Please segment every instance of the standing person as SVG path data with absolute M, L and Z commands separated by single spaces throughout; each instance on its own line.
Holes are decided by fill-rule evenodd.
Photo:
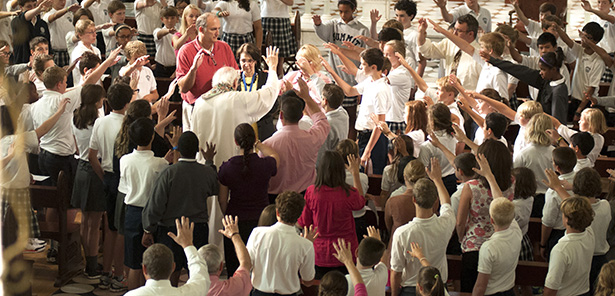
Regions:
M 412 22 L 417 13 L 417 3 L 411 0 L 402 0 L 396 2 L 394 7 L 395 13 L 395 19 L 403 25 L 403 32 L 406 52 L 405 55 L 405 59 L 410 66 L 421 76 L 423 75 L 426 64 L 426 60 L 419 54 L 418 47 L 418 33 L 412 26 Z
M 87 19 L 85 20 L 80 20 L 76 23 L 75 27 L 75 31 L 76 35 L 79 39 L 77 46 L 76 45 L 71 54 L 71 63 L 72 63 L 78 60 L 84 52 L 89 51 L 95 53 L 101 60 L 101 51 L 95 46 L 96 42 L 96 28 L 94 24 L 91 20 Z M 74 70 L 73 68 L 72 75 L 73 81 L 75 85 L 78 85 L 81 80 L 81 75 L 79 71 L 79 63 L 78 61 Z
M 215 169 L 210 165 L 203 165 L 196 162 L 196 155 L 199 150 L 199 140 L 193 132 L 184 132 L 178 140 L 177 149 L 180 155 L 179 161 L 160 172 L 154 184 L 152 195 L 143 208 L 142 220 L 144 232 L 142 244 L 147 247 L 151 246 L 155 241 L 164 244 L 172 250 L 175 263 L 175 268 L 171 276 L 171 284 L 177 287 L 182 267 L 187 269 L 191 257 L 187 258 L 182 249 L 169 238 L 168 233 L 178 233 L 179 228 L 172 222 L 184 216 L 194 222 L 194 245 L 199 248 L 208 243 L 208 216 L 207 197 L 219 194 L 219 188 Z M 214 151 L 207 142 L 207 151 L 201 151 L 208 163 L 212 163 Z
M 177 65 L 176 76 L 183 101 L 182 106 L 182 113 L 183 129 L 187 131 L 192 129 L 191 121 L 192 113 L 196 100 L 203 94 L 212 89 L 212 79 L 217 70 L 223 67 L 227 66 L 238 69 L 234 54 L 228 45 L 223 41 L 217 41 L 220 31 L 220 21 L 213 13 L 203 13 L 197 20 L 195 25 L 198 31 L 198 35 L 196 39 L 188 43 L 180 49 L 177 55 Z
M 196 39 L 198 32 L 196 25 L 196 21 L 200 14 L 200 10 L 197 6 L 190 4 L 184 8 L 181 14 L 181 22 L 180 27 L 178 31 L 174 33 L 173 38 L 173 45 L 176 55 L 178 54 L 179 50 L 183 45 Z
M 147 54 L 155 58 L 156 52 L 155 39 L 153 35 L 154 30 L 161 25 L 160 14 L 163 8 L 167 8 L 167 4 L 166 0 L 161 0 L 160 2 L 157 0 L 138 0 L 134 2 L 135 15 L 138 31 L 137 39 L 145 44 L 147 49 Z
M 280 112 L 283 128 L 263 143 L 271 146 L 280 156 L 280 162 L 277 175 L 271 179 L 269 191 L 270 203 L 274 203 L 276 195 L 285 191 L 292 190 L 296 192 L 303 192 L 314 182 L 316 173 L 315 168 L 318 150 L 325 140 L 330 130 L 330 125 L 320 107 L 311 97 L 306 83 L 300 78 L 299 83 L 300 89 L 287 91 L 280 98 L 281 105 Z M 304 106 L 313 123 L 312 127 L 308 130 L 300 130 L 298 124 L 304 112 Z M 287 90 L 291 88 L 288 82 Z
M 483 243 L 495 232 L 488 213 L 489 206 L 495 197 L 502 196 L 512 201 L 514 197 L 514 185 L 511 171 L 513 162 L 508 149 L 504 144 L 496 140 L 489 139 L 479 146 L 477 153 L 485 156 L 498 187 L 493 189 L 486 177 L 480 177 L 465 184 L 461 194 L 457 218 L 456 230 L 461 243 L 462 255 L 462 283 L 461 290 L 465 292 L 472 291 L 478 276 L 479 250 Z M 496 195 L 496 189 L 502 193 Z
M 284 80 L 290 81 L 295 87 L 298 83 L 298 79 L 304 79 L 307 83 L 310 90 L 310 95 L 316 102 L 320 104 L 322 100 L 323 91 L 325 85 L 332 82 L 330 77 L 324 72 L 322 70 L 320 50 L 315 46 L 311 44 L 304 44 L 298 51 L 296 55 L 297 64 L 299 70 L 289 72 L 284 76 Z
M 162 77 L 167 78 L 174 77 L 176 66 L 176 55 L 172 43 L 173 34 L 177 31 L 175 27 L 178 19 L 178 13 L 175 7 L 170 6 L 161 10 L 160 17 L 163 24 L 163 27 L 155 29 L 153 33 L 157 53 L 155 59 L 157 64 L 153 74 L 157 77 Z
M 34 0 L 17 0 L 21 11 L 11 22 L 13 53 L 14 51 L 13 62 L 16 64 L 29 62 L 30 52 L 30 48 L 29 43 L 32 38 L 39 36 L 43 37 L 47 40 L 50 40 L 50 34 L 47 22 L 45 21 L 39 16 L 42 12 L 47 10 L 52 4 L 52 0 L 45 0 L 38 3 Z
M 82 101 L 81 106 L 77 109 L 73 118 L 73 132 L 79 153 L 79 162 L 74 181 L 71 202 L 72 206 L 81 208 L 83 216 L 80 231 L 86 262 L 85 275 L 89 278 L 98 278 L 101 274 L 96 270 L 97 266 L 97 258 L 99 246 L 100 230 L 100 224 L 102 216 L 105 210 L 105 199 L 102 180 L 96 176 L 88 159 L 90 142 L 94 123 L 99 118 L 98 110 L 103 104 L 103 98 L 107 96 L 103 87 L 99 85 L 85 85 L 81 91 L 81 95 Z
M 263 32 L 271 32 L 273 43 L 272 45 L 280 49 L 280 59 L 276 68 L 279 74 L 283 74 L 283 67 L 284 59 L 292 56 L 297 52 L 298 44 L 292 30 L 289 13 L 289 6 L 293 6 L 294 0 L 262 0 L 260 9 L 261 13 L 262 28 Z
M 253 0 L 226 0 L 218 2 L 212 12 L 223 19 L 223 23 L 221 40 L 227 42 L 235 54 L 241 45 L 245 43 L 254 43 L 259 50 L 262 46 L 263 36 L 263 32 L 261 20 L 261 13 L 257 2 Z
M 253 128 L 248 123 L 242 123 L 235 128 L 234 137 L 236 145 L 241 149 L 239 155 L 233 157 L 222 163 L 218 175 L 220 186 L 219 204 L 223 213 L 240 218 L 239 227 L 241 239 L 246 241 L 252 231 L 257 225 L 261 213 L 269 203 L 268 193 L 269 181 L 271 177 L 276 175 L 279 162 L 279 155 L 270 147 L 256 140 Z M 231 239 L 224 239 L 224 255 L 228 274 L 234 274 L 239 266 L 239 262 L 235 253 L 234 245 Z M 259 157 L 255 152 L 255 148 L 263 153 L 263 157 Z
M 67 50 L 67 45 L 65 41 L 65 37 L 67 33 L 73 30 L 72 20 L 73 14 L 81 7 L 76 3 L 66 7 L 66 0 L 53 0 L 52 9 L 43 15 L 43 20 L 47 22 L 50 32 L 50 41 L 51 45 L 50 48 L 54 55 L 54 61 L 57 66 L 63 67 L 70 64 L 70 57 Z
M 342 46 L 345 40 L 359 47 L 365 47 L 365 43 L 356 37 L 361 35 L 364 36 L 369 36 L 369 29 L 354 17 L 357 6 L 356 0 L 339 0 L 337 6 L 340 15 L 340 19 L 332 20 L 324 24 L 318 14 L 313 16 L 314 29 L 319 38 L 326 42 L 331 42 L 338 46 Z M 358 103 L 358 94 L 349 97 L 347 93 L 343 105 L 350 117 L 349 125 L 350 127 L 349 134 L 349 138 L 354 139 L 358 136 L 355 128 L 356 115 L 356 110 Z M 335 73 L 341 77 L 343 81 L 350 85 L 356 85 L 357 83 L 354 76 L 348 74 L 342 71 L 338 66 L 343 64 L 339 57 L 329 52 L 328 61 Z M 359 62 L 355 62 L 355 66 L 359 66 Z
M 360 165 L 354 156 L 349 156 L 348 165 L 353 177 L 353 187 L 349 186 L 345 181 L 345 166 L 344 161 L 340 153 L 336 151 L 326 151 L 318 167 L 315 184 L 307 188 L 305 195 L 306 204 L 297 224 L 303 228 L 313 224 L 318 230 L 319 236 L 314 239 L 315 261 L 315 279 L 320 279 L 328 272 L 334 270 L 345 271 L 344 267 L 337 261 L 333 255 L 332 243 L 341 238 L 350 242 L 354 254 L 358 246 L 358 242 L 352 212 L 362 209 L 365 204 L 364 194 L 362 189 L 359 174 Z
M 241 70 L 237 90 L 240 91 L 255 92 L 260 89 L 266 84 L 268 76 L 267 72 L 262 71 L 261 54 L 259 48 L 252 43 L 245 43 L 238 49 L 236 54 L 239 60 Z M 256 127 L 255 131 L 257 137 L 260 141 L 264 141 L 275 133 L 276 129 L 273 123 L 274 117 L 278 110 L 279 106 L 277 98 L 275 102 L 267 114 L 266 114 L 256 122 Z
M 483 32 L 487 33 L 491 32 L 491 19 L 492 19 L 490 11 L 486 8 L 480 6 L 477 0 L 465 0 L 463 6 L 456 7 L 449 12 L 446 6 L 447 2 L 446 0 L 433 0 L 440 9 L 443 19 L 448 22 L 452 24 L 456 22 L 461 16 L 466 15 L 470 15 L 477 19 L 479 25 Z
M 85 0 L 81 2 L 84 9 L 89 9 L 93 15 L 92 20 L 95 24 L 95 26 L 101 26 L 110 22 L 111 20 L 108 11 L 108 6 L 112 0 Z M 101 50 L 101 52 L 106 52 L 106 48 L 103 34 L 102 33 L 102 28 L 97 27 L 95 39 L 95 43 L 97 48 Z
M 218 146 L 218 154 L 213 158 L 217 167 L 224 161 L 237 154 L 238 150 L 232 138 L 228 137 L 237 125 L 244 122 L 254 123 L 264 116 L 273 106 L 281 87 L 281 83 L 278 79 L 274 68 L 270 69 L 265 87 L 255 92 L 244 92 L 236 91 L 239 75 L 236 70 L 230 67 L 224 67 L 217 71 L 213 78 L 213 88 L 202 96 L 196 101 L 191 119 L 192 129 L 202 142 L 212 142 Z M 277 49 L 269 47 L 267 51 L 267 64 L 271 67 L 277 63 Z

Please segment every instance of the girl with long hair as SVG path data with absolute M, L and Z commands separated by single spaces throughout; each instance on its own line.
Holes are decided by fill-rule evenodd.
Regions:
M 175 50 L 175 54 L 177 55 L 178 51 L 184 44 L 196 39 L 198 31 L 196 27 L 196 19 L 200 16 L 201 12 L 199 8 L 195 5 L 191 4 L 184 8 L 181 17 L 181 24 L 179 29 L 174 35 L 172 40 L 172 44 Z
M 263 30 L 261 20 L 261 12 L 258 2 L 254 0 L 225 0 L 218 1 L 212 12 L 222 19 L 222 33 L 220 39 L 226 42 L 230 46 L 232 51 L 236 52 L 243 43 L 254 43 L 259 50 L 262 46 L 263 36 Z
M 302 214 L 297 223 L 302 227 L 313 225 L 318 229 L 319 235 L 314 241 L 316 272 L 315 279 L 320 279 L 327 272 L 333 270 L 340 270 L 345 271 L 345 267 L 334 257 L 332 243 L 341 237 L 351 243 L 353 253 L 357 250 L 358 243 L 352 211 L 357 211 L 364 207 L 365 201 L 359 175 L 359 166 L 358 159 L 353 156 L 348 157 L 349 169 L 353 176 L 354 188 L 346 183 L 345 163 L 340 153 L 336 151 L 326 151 L 317 169 L 315 184 L 308 187 L 305 194 L 306 203 Z
M 242 123 L 235 128 L 234 135 L 235 143 L 240 149 L 240 155 L 232 157 L 221 165 L 218 175 L 220 186 L 219 202 L 223 213 L 227 215 L 237 216 L 239 220 L 239 233 L 243 240 L 247 241 L 251 232 L 258 224 L 261 213 L 269 204 L 268 187 L 270 178 L 276 175 L 280 159 L 276 151 L 269 146 L 257 140 L 252 126 L 246 123 Z M 233 244 L 230 239 L 225 239 L 225 258 L 228 274 L 232 275 L 239 266 L 239 262 L 236 257 Z M 255 150 L 261 151 L 263 157 L 259 156 Z

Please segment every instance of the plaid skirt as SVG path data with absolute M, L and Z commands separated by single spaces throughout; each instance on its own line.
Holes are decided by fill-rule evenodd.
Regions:
M 605 69 L 601 78 L 601 82 L 606 83 L 611 83 L 613 78 L 613 73 L 609 67 L 605 67 Z M 615 53 L 609 53 L 610 56 L 613 57 L 615 56 Z
M 392 122 L 386 121 L 387 124 L 390 130 L 393 134 L 399 135 L 404 134 L 404 132 L 406 127 L 406 123 L 404 122 Z M 388 148 L 389 150 L 393 150 L 394 149 L 393 142 L 392 140 L 389 140 Z
M 358 104 L 358 96 L 351 96 L 353 97 L 344 96 L 344 98 L 342 104 L 343 107 L 348 107 L 357 106 Z
M 155 57 L 156 52 L 156 48 L 155 44 L 154 37 L 153 35 L 148 35 L 140 33 L 137 35 L 137 39 L 145 44 L 147 50 L 147 54 L 151 57 Z
M 236 55 L 237 50 L 245 43 L 250 43 L 255 44 L 255 39 L 253 33 L 241 34 L 229 33 L 223 32 L 221 36 L 221 40 L 225 41 L 231 48 L 232 52 Z M 236 60 L 240 57 L 236 56 Z
M 521 249 L 519 257 L 519 260 L 526 261 L 532 261 L 534 260 L 533 253 L 533 247 L 530 240 L 529 235 L 526 233 L 523 237 L 523 238 L 521 242 Z
M 70 64 L 70 57 L 67 50 L 53 50 L 54 56 L 53 54 L 53 59 L 56 66 L 62 67 L 66 66 Z
M 40 235 L 40 231 L 37 217 L 31 206 L 30 192 L 30 188 L 12 189 L 2 188 L 2 206 L 1 215 L 2 223 L 6 223 L 7 213 L 11 210 L 19 228 L 17 235 L 17 237 L 30 238 L 38 238 Z
M 262 18 L 263 36 L 267 32 L 271 32 L 273 41 L 273 45 L 279 48 L 279 57 L 290 57 L 295 55 L 298 49 L 297 42 L 292 32 L 291 27 L 290 19 L 286 18 Z

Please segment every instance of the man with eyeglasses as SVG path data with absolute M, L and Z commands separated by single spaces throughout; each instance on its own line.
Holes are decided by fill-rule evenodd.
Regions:
M 472 90 L 476 89 L 478 80 L 482 67 L 474 61 L 473 57 L 462 51 L 452 42 L 448 39 L 444 38 L 442 41 L 435 43 L 426 38 L 427 20 L 422 17 L 419 21 L 419 32 L 418 39 L 419 51 L 425 58 L 440 59 L 444 61 L 445 75 L 456 74 L 461 83 L 465 89 Z M 476 39 L 479 26 L 478 21 L 469 13 L 458 18 L 454 26 L 453 33 L 471 44 L 478 53 L 480 46 Z
M 46 40 L 50 40 L 50 33 L 47 23 L 38 16 L 44 11 L 48 11 L 51 6 L 53 0 L 43 0 L 38 2 L 33 0 L 18 0 L 18 4 L 21 10 L 20 14 L 11 21 L 11 26 L 13 37 L 13 49 L 14 53 L 13 62 L 16 64 L 29 62 L 30 54 L 30 50 L 29 41 L 35 37 L 40 36 L 44 37 Z
M 215 72 L 222 67 L 227 66 L 238 69 L 234 54 L 228 44 L 223 41 L 218 40 L 221 26 L 220 21 L 217 16 L 212 13 L 205 13 L 197 19 L 196 24 L 198 34 L 196 39 L 183 45 L 177 55 L 177 66 L 176 75 L 180 92 L 183 100 L 182 122 L 184 131 L 192 130 L 190 119 L 194 105 L 197 99 L 212 88 L 212 79 Z

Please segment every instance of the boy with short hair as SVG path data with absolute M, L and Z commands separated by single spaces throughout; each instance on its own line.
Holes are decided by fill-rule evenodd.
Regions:
M 313 280 L 315 273 L 315 255 L 312 241 L 316 233 L 305 227 L 303 235 L 297 235 L 295 224 L 302 213 L 305 203 L 304 198 L 297 192 L 287 191 L 278 195 L 275 201 L 277 223 L 267 227 L 258 227 L 253 230 L 248 240 L 247 247 L 253 265 L 252 282 L 254 289 L 251 295 L 268 295 L 265 293 L 275 293 L 285 295 L 294 294 L 300 290 L 301 281 L 308 282 Z
M 519 254 L 521 249 L 522 233 L 515 219 L 515 205 L 509 199 L 502 197 L 493 199 L 489 207 L 489 211 L 491 222 L 494 227 L 494 233 L 482 246 L 479 251 L 478 272 L 478 277 L 473 290 L 473 295 L 514 295 L 513 288 L 515 284 L 515 271 L 519 258 Z
M 108 5 L 107 10 L 111 23 L 115 24 L 114 26 L 104 29 L 101 32 L 104 40 L 106 53 L 107 55 L 112 50 L 116 48 L 117 44 L 116 38 L 114 38 L 115 34 L 115 29 L 120 26 L 124 24 L 125 18 L 126 7 L 122 1 L 118 0 L 112 0 Z
M 30 57 L 30 50 L 29 41 L 35 37 L 39 36 L 43 37 L 47 40 L 50 40 L 50 35 L 47 22 L 41 19 L 38 15 L 51 6 L 53 0 L 45 0 L 39 3 L 34 0 L 17 0 L 21 11 L 19 15 L 14 18 L 11 22 L 13 54 L 13 62 L 16 64 L 28 62 Z
M 581 33 L 584 41 L 580 44 L 574 42 L 559 25 L 556 28 L 561 38 L 571 50 L 572 54 L 576 57 L 576 62 L 572 80 L 572 92 L 568 116 L 569 121 L 578 121 L 580 118 L 580 113 L 585 107 L 588 101 L 583 99 L 586 95 L 596 97 L 598 94 L 599 86 L 605 64 L 601 57 L 586 43 L 590 42 L 594 44 L 598 43 L 603 38 L 604 30 L 597 22 L 589 22 L 583 28 Z
M 325 112 L 328 121 L 331 127 L 331 129 L 325 141 L 319 150 L 316 163 L 317 166 L 324 152 L 330 150 L 335 150 L 339 142 L 348 138 L 348 134 L 349 116 L 345 109 L 341 107 L 344 97 L 344 92 L 338 85 L 329 83 L 325 85 L 323 89 L 322 96 L 321 105 Z
M 433 159 L 431 169 L 428 173 L 430 180 L 426 178 L 419 179 L 415 184 L 413 190 L 416 216 L 413 220 L 398 228 L 393 235 L 391 249 L 391 295 L 398 295 L 402 292 L 409 293 L 415 292 L 419 269 L 422 267 L 420 261 L 425 259 L 441 271 L 443 283 L 447 280 L 448 270 L 445 253 L 447 244 L 453 232 L 455 225 L 455 216 L 450 204 L 450 198 L 442 179 L 439 162 Z M 424 257 L 418 261 L 411 261 L 405 252 L 411 250 L 410 243 L 417 243 L 424 248 Z M 433 212 L 433 207 L 438 196 L 440 200 L 440 216 L 436 216 Z
M 126 205 L 124 236 L 124 265 L 131 269 L 128 274 L 128 289 L 132 290 L 142 285 L 143 279 L 141 269 L 141 263 L 145 249 L 141 242 L 143 234 L 142 214 L 143 208 L 151 196 L 155 181 L 159 174 L 169 163 L 166 159 L 155 157 L 151 147 L 154 136 L 154 124 L 149 118 L 139 118 L 130 125 L 129 139 L 138 146 L 133 152 L 120 157 L 120 185 L 127 190 L 124 199 Z M 172 157 L 172 151 L 166 155 Z
M 384 60 L 384 55 L 379 49 L 371 48 L 361 52 L 361 66 L 368 78 L 354 87 L 345 82 L 328 63 L 324 63 L 324 67 L 333 77 L 338 85 L 343 89 L 346 96 L 354 96 L 363 95 L 355 127 L 358 132 L 358 141 L 361 157 L 361 164 L 367 167 L 367 164 L 371 158 L 374 174 L 382 174 L 383 170 L 387 163 L 388 143 L 388 139 L 381 133 L 381 131 L 370 118 L 372 113 L 376 115 L 379 121 L 385 121 L 386 114 L 389 110 L 391 102 L 391 93 L 390 86 L 382 75 Z
M 522 10 L 520 9 L 518 0 L 513 0 L 512 2 L 514 10 L 516 11 L 519 19 L 524 25 L 527 32 L 529 36 L 537 36 L 542 33 L 541 26 L 541 22 L 543 22 L 546 16 L 551 15 L 556 15 L 557 8 L 554 3 L 546 2 L 542 3 L 539 8 L 539 18 L 540 22 L 535 21 L 527 18 Z
M 570 139 L 571 139 L 570 147 L 574 150 L 577 158 L 577 162 L 574 168 L 575 173 L 586 167 L 594 168 L 592 162 L 586 156 L 593 150 L 595 143 L 593 136 L 587 132 L 579 132 L 572 135 Z
M 412 68 L 416 68 L 418 73 L 422 76 L 427 61 L 419 54 L 418 47 L 418 32 L 412 28 L 412 22 L 417 13 L 417 4 L 412 0 L 401 0 L 396 2 L 394 7 L 395 13 L 395 18 L 402 23 L 406 51 L 405 58 L 408 63 Z
M 101 280 L 101 285 L 104 289 L 108 288 L 112 291 L 122 291 L 127 288 L 117 279 L 123 275 L 124 238 L 118 234 L 117 230 L 114 225 L 115 202 L 117 199 L 117 190 L 120 176 L 116 175 L 113 170 L 113 164 L 114 144 L 124 119 L 124 115 L 133 96 L 133 91 L 131 87 L 126 84 L 119 83 L 111 85 L 107 93 L 107 100 L 110 104 L 112 112 L 104 117 L 96 120 L 93 126 L 88 158 L 93 170 L 103 182 L 105 190 L 107 219 L 106 223 L 103 257 L 103 276 Z M 115 278 L 112 273 L 112 264 L 115 264 Z
M 602 47 L 612 58 L 615 52 L 615 16 L 610 14 L 610 12 L 613 7 L 612 0 L 597 0 L 598 9 L 593 9 L 589 1 L 581 1 L 582 8 L 592 14 L 590 17 L 590 21 L 595 22 L 602 26 L 606 30 L 602 40 L 596 45 Z M 610 83 L 612 81 L 613 75 L 612 71 L 607 67 L 602 78 L 602 82 Z
M 54 61 L 56 65 L 63 67 L 70 64 L 70 56 L 68 53 L 67 46 L 65 38 L 66 34 L 74 29 L 72 22 L 72 14 L 80 8 L 80 4 L 76 3 L 66 7 L 66 0 L 53 0 L 52 9 L 44 14 L 42 18 L 47 22 L 50 32 L 50 36 L 51 48 L 54 54 Z
M 543 258 L 548 259 L 552 249 L 560 238 L 564 236 L 565 226 L 561 218 L 560 206 L 563 199 L 557 192 L 552 189 L 548 189 L 545 194 L 545 203 L 542 214 L 542 226 L 540 246 L 540 251 Z M 560 174 L 558 178 L 567 182 L 572 183 L 575 177 L 575 173 L 573 170 L 576 164 L 576 156 L 574 150 L 568 147 L 559 147 L 553 150 L 552 155 L 554 169 Z
M 133 78 L 130 78 L 138 80 L 137 85 L 137 99 L 143 99 L 153 104 L 159 97 L 157 89 L 157 84 L 153 73 L 151 69 L 145 65 L 149 60 L 146 55 L 147 53 L 147 47 L 142 41 L 129 41 L 124 48 L 124 52 L 128 60 L 128 64 L 120 69 L 119 74 L 123 77 L 132 77 L 131 74 L 137 75 Z
M 110 22 L 110 18 L 108 12 L 108 6 L 112 0 L 85 0 L 81 3 L 83 8 L 88 9 L 92 14 L 93 21 L 97 27 L 102 26 Z M 106 52 L 105 41 L 101 30 L 96 30 L 95 43 L 97 48 L 101 50 L 101 52 Z
M 386 249 L 386 245 L 380 240 L 380 235 L 373 226 L 368 228 L 369 237 L 364 238 L 359 245 L 357 252 L 358 253 L 356 266 L 365 284 L 368 295 L 380 296 L 384 296 L 388 277 L 388 271 L 386 265 L 381 260 Z M 346 279 L 348 283 L 348 296 L 355 295 L 354 288 L 350 275 L 346 275 Z
M 77 45 L 73 50 L 71 56 L 71 63 L 77 60 L 84 52 L 89 51 L 93 52 L 99 57 L 101 57 L 101 51 L 95 46 L 96 40 L 96 28 L 94 24 L 95 23 L 88 19 L 83 20 L 83 19 L 77 22 L 75 26 L 75 32 L 79 39 L 80 40 Z M 76 66 L 72 71 L 73 77 L 73 83 L 78 84 L 81 80 L 81 75 L 79 71 L 79 62 Z
M 163 8 L 160 14 L 160 18 L 165 27 L 157 28 L 153 31 L 154 39 L 156 46 L 156 55 L 155 60 L 157 64 L 153 74 L 157 77 L 169 78 L 174 76 L 176 65 L 176 57 L 174 49 L 172 45 L 172 38 L 176 31 L 175 26 L 178 20 L 178 13 L 176 8 L 171 6 Z
M 135 15 L 138 31 L 137 39 L 145 44 L 147 49 L 147 54 L 153 57 L 156 55 L 156 47 L 154 39 L 153 32 L 161 24 L 160 17 L 161 10 L 167 6 L 167 2 L 164 0 L 160 1 L 156 0 L 138 0 L 134 2 Z

